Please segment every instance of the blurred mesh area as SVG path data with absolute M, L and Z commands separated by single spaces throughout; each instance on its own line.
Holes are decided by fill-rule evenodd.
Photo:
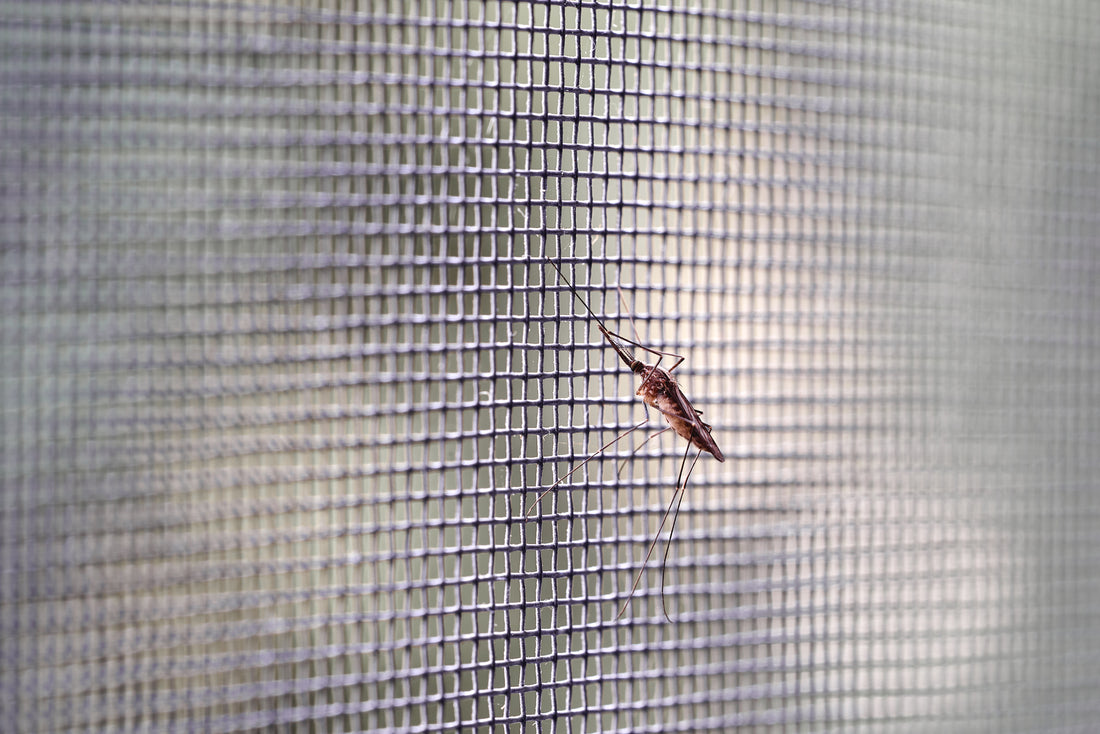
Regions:
M 1100 6 L 1090 0 L 893 3 L 759 0 L 674 6 L 345 0 L 313 6 L 192 2 L 113 4 L 3 2 L 0 11 L 0 723 L 3 731 L 616 732 L 1087 732 L 1100 722 L 1100 287 L 1100 92 Z M 686 443 L 669 432 L 638 449 L 641 429 L 580 468 L 524 517 L 538 493 L 645 416 L 629 374 L 547 256 L 613 331 L 687 359 L 675 372 L 727 457 L 695 464 L 663 573 L 660 543 L 625 614 L 616 619 L 674 491 Z

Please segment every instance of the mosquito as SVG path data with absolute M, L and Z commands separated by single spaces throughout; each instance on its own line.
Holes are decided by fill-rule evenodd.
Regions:
M 670 514 L 672 518 L 669 536 L 663 556 L 661 575 L 661 598 L 663 615 L 671 622 L 664 597 L 665 569 L 679 511 L 692 470 L 705 450 L 722 463 L 726 459 L 712 436 L 712 427 L 701 419 L 702 412 L 694 408 L 671 374 L 685 359 L 683 355 L 657 350 L 643 345 L 629 308 L 627 312 L 636 339 L 632 340 L 609 329 L 593 311 L 554 261 L 546 257 L 561 279 L 597 324 L 599 330 L 610 346 L 631 371 L 642 379 L 635 395 L 641 397 L 646 416 L 644 420 L 611 440 L 540 493 L 524 515 L 527 520 L 538 505 L 552 490 L 609 448 L 646 425 L 650 421 L 649 406 L 663 415 L 668 425 L 649 436 L 630 453 L 635 453 L 651 440 L 672 429 L 687 442 L 674 492 L 627 597 L 615 619 L 623 615 L 634 595 Z M 656 356 L 656 361 L 651 365 L 638 360 L 626 344 Z M 666 370 L 659 366 L 664 357 L 675 358 L 675 362 Z M 688 466 L 691 448 L 699 449 Z M 619 288 L 620 299 L 626 308 L 622 292 Z M 620 473 L 625 461 L 619 467 Z

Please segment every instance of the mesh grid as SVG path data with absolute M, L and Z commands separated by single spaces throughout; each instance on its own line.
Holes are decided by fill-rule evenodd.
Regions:
M 0 728 L 13 731 L 799 731 L 1093 731 L 1100 716 L 1098 409 L 1097 220 L 1100 16 L 1096 3 L 785 1 L 668 5 L 344 1 L 300 7 L 233 3 L 0 3 L 0 165 L 5 173 L 0 218 Z M 685 446 L 675 435 L 621 442 L 586 464 L 523 518 L 538 493 L 643 417 L 636 384 L 547 259 L 552 258 L 608 327 L 687 360 L 675 371 L 727 457 L 696 464 L 665 569 L 663 619 L 660 546 L 625 614 L 616 619 L 674 489 Z

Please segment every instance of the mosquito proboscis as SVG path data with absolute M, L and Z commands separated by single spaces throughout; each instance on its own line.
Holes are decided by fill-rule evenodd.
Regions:
M 615 619 L 623 615 L 633 597 L 671 513 L 672 520 L 662 562 L 661 581 L 661 598 L 663 615 L 671 622 L 665 603 L 664 591 L 665 569 L 679 511 L 691 473 L 704 450 L 722 463 L 725 457 L 712 436 L 712 427 L 701 419 L 701 411 L 696 410 L 678 385 L 672 373 L 685 360 L 684 356 L 651 348 L 642 344 L 632 314 L 627 310 L 635 336 L 634 341 L 610 330 L 595 313 L 555 262 L 546 257 L 561 279 L 597 324 L 599 330 L 610 346 L 631 371 L 642 379 L 635 395 L 642 397 L 646 418 L 608 442 L 540 493 L 524 515 L 528 519 L 542 499 L 563 482 L 609 448 L 646 425 L 650 419 L 648 408 L 652 407 L 663 415 L 669 425 L 650 435 L 632 451 L 631 456 L 654 438 L 672 430 L 687 441 L 674 492 L 627 597 Z M 649 365 L 636 358 L 626 344 L 656 356 L 655 364 Z M 664 357 L 675 358 L 675 362 L 666 370 L 659 366 Z M 688 460 L 692 448 L 699 449 L 689 466 Z M 620 300 L 626 305 L 620 288 Z

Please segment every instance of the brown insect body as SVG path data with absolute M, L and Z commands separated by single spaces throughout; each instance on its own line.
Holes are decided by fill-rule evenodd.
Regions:
M 709 452 L 720 462 L 724 462 L 724 456 L 711 435 L 710 426 L 704 423 L 698 418 L 698 414 L 680 389 L 672 376 L 660 368 L 654 367 L 643 370 L 643 381 L 636 393 L 640 397 L 649 405 L 660 411 L 676 433 L 699 449 Z
M 635 393 L 647 404 L 660 412 L 673 430 L 680 436 L 699 449 L 710 453 L 720 462 L 724 462 L 724 456 L 712 436 L 711 427 L 700 419 L 699 415 L 670 373 L 654 365 L 648 365 L 633 357 L 630 353 L 620 346 L 606 329 L 599 327 L 611 346 L 631 370 L 643 380 Z
M 672 429 L 689 443 L 681 463 L 675 491 L 646 554 L 629 593 L 616 618 L 621 617 L 634 594 L 666 522 L 671 514 L 672 522 L 662 564 L 661 583 L 661 599 L 664 616 L 671 621 L 664 603 L 664 571 L 679 511 L 692 470 L 704 450 L 721 462 L 725 460 L 712 435 L 712 427 L 702 421 L 700 412 L 695 409 L 679 387 L 672 373 L 684 360 L 683 356 L 646 347 L 639 341 L 634 341 L 610 331 L 596 315 L 554 261 L 547 259 L 574 295 L 594 320 L 605 339 L 631 371 L 642 379 L 636 393 L 646 405 L 660 412 L 668 423 L 668 427 L 657 431 L 635 448 L 635 452 L 651 439 Z M 647 411 L 646 419 L 611 440 L 540 493 L 523 517 L 529 517 L 541 500 L 566 479 L 616 443 L 643 427 L 650 419 Z M 634 357 L 626 343 L 657 356 L 657 364 L 649 365 Z M 676 361 L 666 370 L 658 366 L 663 357 L 673 357 Z M 691 446 L 698 449 L 695 459 L 687 464 Z

